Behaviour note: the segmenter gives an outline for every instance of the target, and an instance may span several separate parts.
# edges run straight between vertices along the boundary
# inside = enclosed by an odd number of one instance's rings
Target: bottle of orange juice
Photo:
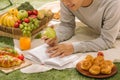
[[[20,49],[23,50],[27,50],[31,48],[31,37],[27,36],[21,36],[19,41],[20,43]]]

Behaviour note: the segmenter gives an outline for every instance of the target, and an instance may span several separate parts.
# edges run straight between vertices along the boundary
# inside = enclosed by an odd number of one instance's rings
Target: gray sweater
[[[69,10],[61,1],[61,17],[60,21],[62,22],[60,24],[57,28],[56,26],[56,31],[58,39],[60,42],[71,38],[74,35],[75,31],[75,26],[76,28],[75,21],[75,17],[76,17],[81,21],[87,25],[96,32],[97,32],[101,35],[99,37],[93,40],[88,41],[84,41],[74,42],[72,43],[74,48],[74,53],[81,52],[85,52],[94,51],[105,50],[114,47],[114,44],[118,36],[119,38],[120,36],[120,32],[119,34],[120,28],[120,0],[94,0],[92,4],[90,6],[86,7],[80,7],[77,11],[73,11]]]

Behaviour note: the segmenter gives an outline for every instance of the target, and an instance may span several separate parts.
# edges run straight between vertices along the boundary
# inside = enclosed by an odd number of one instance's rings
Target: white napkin
[[[32,65],[22,69],[20,71],[24,73],[33,73],[44,72],[52,69],[53,68],[47,65],[43,65],[34,63]]]

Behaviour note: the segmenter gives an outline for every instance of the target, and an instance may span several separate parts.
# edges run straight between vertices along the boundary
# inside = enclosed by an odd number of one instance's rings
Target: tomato
[[[21,54],[17,57],[21,60],[24,60],[24,56],[25,55]]]
[[[97,53],[97,56],[104,56],[104,53],[100,51]]]

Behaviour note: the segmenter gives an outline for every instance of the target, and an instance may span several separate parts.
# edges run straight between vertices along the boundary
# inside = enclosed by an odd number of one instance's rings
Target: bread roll
[[[92,62],[88,60],[83,60],[81,63],[81,69],[86,70],[90,70],[88,69],[92,66]]]
[[[100,66],[96,65],[92,65],[92,66],[89,70],[90,73],[94,75],[98,75],[100,72]]]

